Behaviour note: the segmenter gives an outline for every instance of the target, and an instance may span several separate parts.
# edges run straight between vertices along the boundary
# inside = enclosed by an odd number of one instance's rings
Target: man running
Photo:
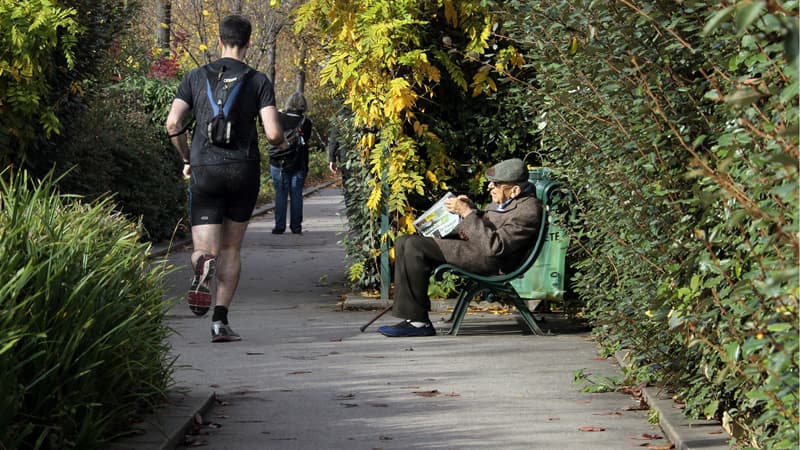
[[[183,175],[190,178],[189,200],[193,245],[191,260],[194,273],[187,299],[191,310],[202,317],[212,304],[211,281],[216,278],[216,303],[213,311],[211,328],[212,342],[225,342],[242,340],[228,322],[228,311],[240,277],[242,241],[258,195],[261,171],[256,119],[260,117],[269,144],[286,147],[276,105],[273,85],[267,77],[243,62],[250,44],[251,24],[246,18],[232,14],[221,21],[219,27],[220,59],[185,74],[180,84],[166,121],[166,127],[173,145],[183,159]],[[220,83],[229,83],[232,88],[237,82],[241,85],[229,111],[221,137],[208,125],[220,115],[215,110],[213,95]],[[190,111],[194,113],[196,123],[192,136],[191,152],[181,124]]]

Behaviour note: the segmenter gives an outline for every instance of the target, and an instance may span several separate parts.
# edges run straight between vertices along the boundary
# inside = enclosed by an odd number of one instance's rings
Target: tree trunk
[[[305,42],[301,40],[299,56],[298,67],[296,78],[296,92],[304,93],[304,89],[306,78],[307,51],[307,46]]]
[[[268,40],[267,45],[267,54],[266,69],[265,73],[273,84],[274,86],[275,78],[275,64],[276,52],[277,40],[274,36]]]
[[[167,57],[170,53],[171,14],[171,0],[157,0],[156,5],[157,31],[156,29],[157,47],[161,49],[161,54]]]

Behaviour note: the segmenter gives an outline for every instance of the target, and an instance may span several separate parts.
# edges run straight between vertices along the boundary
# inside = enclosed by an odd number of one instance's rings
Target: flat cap
[[[522,183],[528,181],[529,173],[524,163],[521,159],[515,158],[502,161],[491,167],[486,172],[486,178],[490,181],[498,183]]]

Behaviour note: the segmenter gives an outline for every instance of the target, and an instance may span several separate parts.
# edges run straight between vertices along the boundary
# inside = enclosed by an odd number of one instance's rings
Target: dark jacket
[[[301,150],[297,164],[290,170],[296,170],[301,169],[308,173],[309,165],[309,143],[312,133],[312,122],[307,116],[301,127],[305,143]],[[303,115],[293,112],[281,112],[280,117],[281,125],[284,131],[297,127]],[[277,167],[281,167],[280,163],[272,157],[272,151],[270,151],[270,165]],[[274,146],[270,146],[271,150],[276,148]]]

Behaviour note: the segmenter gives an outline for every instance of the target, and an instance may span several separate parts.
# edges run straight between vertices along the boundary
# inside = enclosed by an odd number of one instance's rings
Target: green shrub
[[[58,183],[62,192],[84,196],[92,199],[112,193],[119,210],[135,220],[141,217],[145,239],[156,242],[171,238],[177,226],[187,215],[187,185],[181,174],[181,160],[169,144],[163,128],[164,120],[158,120],[162,114],[166,115],[164,103],[168,104],[177,88],[175,82],[142,78],[141,83],[130,83],[100,91],[79,117],[71,123],[68,136],[58,148],[50,148],[45,156],[55,167],[56,175],[65,174]]]
[[[117,36],[128,26],[131,18],[141,5],[139,1],[97,0],[64,0],[56,2],[45,0],[32,0],[21,2],[10,0],[0,0],[0,108],[0,166],[4,167],[10,162],[36,169],[49,165],[49,161],[41,159],[40,150],[51,143],[50,139],[65,131],[71,120],[81,109],[94,87],[95,81],[109,74],[104,63],[108,57],[107,49],[113,45]]]
[[[149,403],[161,400],[171,378],[172,368],[165,339],[170,331],[162,321],[166,310],[163,281],[165,266],[152,267],[148,260],[148,244],[141,244],[138,226],[118,213],[108,199],[91,204],[82,203],[77,198],[57,195],[51,178],[37,184],[24,173],[13,175],[6,171],[0,178],[0,440],[3,448],[80,449],[104,449],[111,438],[125,430],[129,419]]]

